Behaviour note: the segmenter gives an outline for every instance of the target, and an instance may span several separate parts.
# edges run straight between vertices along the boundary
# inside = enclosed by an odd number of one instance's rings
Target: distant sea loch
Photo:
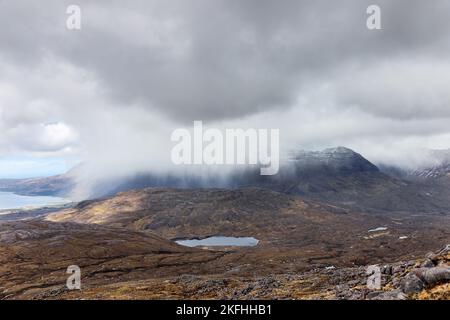
[[[44,196],[23,196],[8,192],[0,192],[0,210],[10,209],[29,208],[48,206],[59,205],[66,204],[64,203],[70,202],[66,199],[56,197]]]

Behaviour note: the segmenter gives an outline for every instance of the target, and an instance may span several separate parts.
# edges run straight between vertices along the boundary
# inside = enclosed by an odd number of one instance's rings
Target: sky
[[[446,0],[423,1],[415,0],[344,0],[340,1],[304,0],[179,0],[83,1],[79,0],[11,1],[0,0],[0,169],[0,178],[50,175],[64,171],[75,163],[83,162],[89,176],[125,175],[146,170],[163,171],[170,167],[171,132],[177,128],[192,126],[193,120],[200,120],[210,127],[225,128],[280,128],[281,150],[302,149],[319,149],[341,145],[352,148],[374,162],[407,166],[422,161],[423,150],[450,148],[450,2]],[[67,7],[74,4],[81,8],[81,30],[66,29]],[[366,25],[368,6],[373,4],[381,8],[381,30],[369,30]]]

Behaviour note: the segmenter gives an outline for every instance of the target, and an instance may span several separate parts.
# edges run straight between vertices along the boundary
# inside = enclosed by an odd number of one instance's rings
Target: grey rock
[[[422,279],[427,285],[432,286],[438,283],[442,282],[446,282],[450,281],[450,268],[448,267],[434,267],[432,268],[422,268],[415,271],[415,275]]]
[[[361,282],[362,281],[355,279],[357,280],[352,280],[347,283],[349,287],[350,286],[351,287],[359,285]]]
[[[421,291],[425,288],[425,284],[424,283],[419,277],[414,274],[408,274],[400,283],[401,289],[404,293],[409,294],[416,293]]]
[[[388,275],[392,275],[393,273],[393,267],[389,265],[386,265],[382,267],[381,270],[382,273]]]
[[[397,277],[396,277],[392,279],[392,285],[396,288],[400,287],[401,283],[401,279]]]
[[[382,291],[373,291],[368,293],[367,292],[366,299],[367,299],[371,300],[375,298],[384,292]]]
[[[424,256],[427,258],[431,260],[435,259],[437,255],[433,252],[429,252]]]
[[[374,300],[406,300],[407,298],[407,296],[400,290],[394,290],[385,292],[379,294],[372,299]]]
[[[346,292],[350,290],[349,286],[346,284],[340,284],[342,285],[337,285],[335,289],[336,292]]]
[[[450,244],[447,244],[444,248],[439,251],[438,254],[445,254],[449,252],[450,252]]]
[[[403,265],[399,265],[394,267],[393,268],[393,274],[399,274],[404,272],[405,268]]]
[[[409,261],[407,262],[406,263],[406,267],[411,267],[415,265],[416,263],[416,261]]]
[[[255,287],[251,284],[248,285],[248,286],[241,290],[241,294],[244,295],[246,295],[250,293],[254,288]]]
[[[428,258],[428,259],[425,260],[421,265],[422,268],[431,268],[435,266],[432,260]]]

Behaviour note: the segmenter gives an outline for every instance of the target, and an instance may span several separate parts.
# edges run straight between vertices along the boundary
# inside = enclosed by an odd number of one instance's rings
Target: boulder
[[[400,290],[393,290],[391,291],[387,291],[377,295],[372,299],[374,300],[406,300],[407,298],[407,296]]]
[[[435,266],[432,260],[430,259],[426,259],[421,265],[422,268],[431,268]]]
[[[425,288],[425,284],[424,283],[419,277],[414,274],[408,274],[405,278],[401,280],[400,286],[402,291],[407,294],[411,294],[416,293],[421,291]]]
[[[421,277],[423,280],[427,285],[432,286],[438,283],[450,281],[450,268],[448,267],[432,267],[434,268],[430,268],[423,270],[422,268]]]

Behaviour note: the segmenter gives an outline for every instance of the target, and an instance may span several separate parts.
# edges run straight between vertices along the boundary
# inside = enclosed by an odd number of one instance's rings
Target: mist
[[[368,30],[366,26],[366,9],[370,1],[347,1],[336,3],[325,1],[169,1],[160,0],[98,3],[78,1],[82,14],[82,30],[71,31],[65,28],[67,1],[47,1],[45,5],[30,0],[0,3],[0,157],[62,158],[71,163],[84,163],[75,173],[78,186],[73,197],[84,198],[99,181],[104,184],[140,174],[175,175],[192,174],[206,179],[209,175],[226,177],[232,169],[225,167],[176,167],[170,162],[171,134],[177,128],[190,128],[196,119],[213,128],[272,128],[280,130],[281,157],[293,150],[320,150],[328,147],[345,146],[353,149],[376,164],[411,168],[431,162],[427,149],[450,149],[450,106],[449,75],[450,5],[448,1],[378,1],[382,14],[382,30]]]

